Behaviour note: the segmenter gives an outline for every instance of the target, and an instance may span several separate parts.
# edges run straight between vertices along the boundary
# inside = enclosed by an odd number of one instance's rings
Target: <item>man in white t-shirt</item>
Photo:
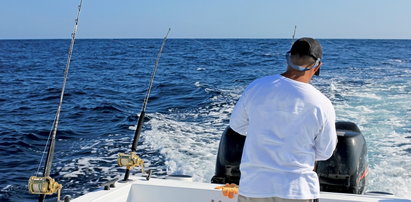
[[[329,99],[309,83],[314,74],[318,75],[321,64],[322,49],[318,41],[311,38],[301,38],[294,43],[291,49],[287,54],[287,70],[284,74],[264,77],[254,81],[248,86],[235,106],[230,119],[230,127],[238,133],[246,137],[240,168],[241,174],[239,189],[239,202],[310,201],[319,198],[319,182],[318,177],[314,170],[315,161],[325,160],[331,157],[337,143],[337,138],[335,126],[335,111]]]

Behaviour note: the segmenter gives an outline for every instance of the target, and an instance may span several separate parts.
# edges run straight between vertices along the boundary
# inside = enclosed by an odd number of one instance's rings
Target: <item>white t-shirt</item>
[[[315,161],[324,160],[330,158],[337,144],[337,138],[335,126],[335,112],[331,102],[319,91],[309,84],[289,79],[280,75],[275,75],[257,79],[248,86],[235,106],[230,119],[230,126],[234,131],[247,136],[240,165],[241,175],[239,193],[244,196],[257,198],[274,197],[293,199],[312,199],[319,198],[319,182],[317,174],[313,170]]]

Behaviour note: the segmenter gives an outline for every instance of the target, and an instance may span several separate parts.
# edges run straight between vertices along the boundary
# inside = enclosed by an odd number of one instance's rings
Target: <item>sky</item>
[[[169,27],[171,29],[170,38],[291,38],[296,25],[297,27],[296,37],[308,36],[316,38],[380,39],[411,39],[411,0],[144,0],[83,0],[83,6],[80,16],[77,38],[163,38]],[[80,0],[0,0],[0,39],[62,39],[69,38],[74,26],[74,20]]]

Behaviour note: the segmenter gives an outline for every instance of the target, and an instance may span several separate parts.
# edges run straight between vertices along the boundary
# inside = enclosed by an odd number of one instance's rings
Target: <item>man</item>
[[[240,166],[241,174],[239,189],[239,202],[292,201],[311,201],[319,197],[319,182],[317,174],[313,171],[315,162],[330,158],[336,146],[337,140],[335,125],[335,112],[331,102],[319,91],[309,84],[314,74],[318,74],[321,65],[322,49],[318,41],[311,38],[301,38],[294,43],[291,49],[287,54],[287,71],[280,75],[268,76],[255,80],[248,86],[235,106],[230,119],[230,127],[238,133],[246,136],[242,158]]]

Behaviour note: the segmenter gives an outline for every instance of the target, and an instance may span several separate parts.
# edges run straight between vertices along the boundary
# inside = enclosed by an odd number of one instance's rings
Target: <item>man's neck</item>
[[[298,72],[292,71],[288,71],[281,74],[281,75],[287,78],[297,81],[305,83],[309,83],[312,77],[308,74],[307,73],[309,72]]]

